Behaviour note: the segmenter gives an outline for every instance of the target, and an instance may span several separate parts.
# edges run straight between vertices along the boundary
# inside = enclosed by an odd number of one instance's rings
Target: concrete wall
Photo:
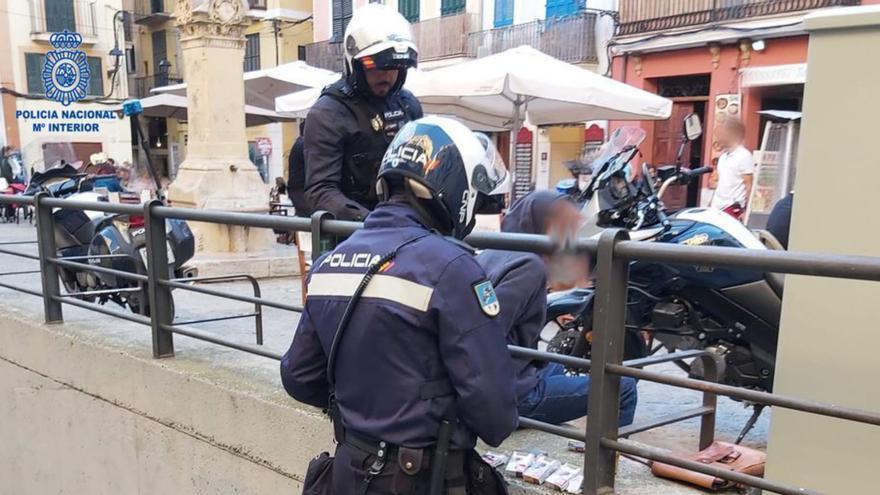
[[[862,55],[867,48],[880,46],[880,7],[865,7],[808,18],[807,27],[810,32],[809,61],[791,237],[791,250],[879,256],[880,242],[872,212],[876,211],[877,185],[880,181],[880,168],[871,144],[876,141],[875,115],[880,111],[875,89],[880,85],[880,65],[866,62]],[[875,345],[878,327],[875,304],[880,298],[880,284],[864,282],[789,276],[786,283],[775,389],[778,393],[880,412],[879,375]],[[773,414],[768,456],[767,477],[806,485],[823,493],[846,494],[877,493],[877,447],[880,443],[880,428],[778,409]]]
[[[144,343],[121,345],[111,339],[76,333],[75,325],[42,326],[16,315],[10,306],[5,306],[0,332],[0,440],[0,495],[93,494],[167,494],[298,493],[308,460],[319,451],[331,447],[329,422],[315,409],[299,408],[283,394],[276,373],[237,378],[184,357],[160,361],[151,359]],[[129,331],[148,329],[128,327]]]

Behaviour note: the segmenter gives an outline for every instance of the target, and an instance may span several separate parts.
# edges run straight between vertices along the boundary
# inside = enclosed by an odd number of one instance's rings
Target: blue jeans
[[[521,416],[553,424],[559,424],[580,418],[586,415],[590,381],[590,375],[580,375],[572,376],[566,375],[564,366],[558,363],[550,363],[538,372],[538,384],[528,395],[518,402],[518,411]],[[630,377],[620,377],[619,426],[625,426],[633,422],[637,401],[637,392],[636,381]]]

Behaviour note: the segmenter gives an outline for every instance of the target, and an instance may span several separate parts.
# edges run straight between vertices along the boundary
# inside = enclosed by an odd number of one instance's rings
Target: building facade
[[[621,0],[619,6],[619,24],[610,48],[613,58],[613,77],[628,84],[671,98],[674,102],[672,117],[669,121],[640,123],[648,133],[642,148],[644,160],[652,164],[671,164],[675,157],[683,117],[692,111],[703,119],[704,137],[691,148],[685,160],[694,166],[709,165],[719,152],[713,141],[713,128],[723,117],[739,118],[746,126],[746,145],[751,151],[760,149],[768,116],[759,112],[775,110],[799,112],[802,106],[806,76],[808,37],[803,24],[804,15],[819,9],[878,2],[874,0],[779,0],[772,2],[749,0]],[[680,189],[670,196],[667,202],[672,208],[708,203],[712,194],[706,177],[703,183]]]
[[[398,11],[412,23],[416,43],[419,48],[420,69],[429,70],[464,61],[491,55],[522,45],[529,45],[556,58],[603,74],[608,71],[607,44],[613,33],[615,0],[386,0],[381,2]],[[597,129],[604,135],[605,122],[558,127],[536,128],[528,125],[515,134],[517,141],[517,164],[509,159],[510,133],[496,133],[497,147],[510,167],[516,167],[517,188],[521,190],[552,187],[557,181],[573,175],[564,164],[581,157],[588,136],[595,138]],[[365,0],[314,0],[314,43],[305,46],[305,60],[311,65],[337,71],[343,70],[342,36],[348,21],[356,10],[369,2]],[[584,132],[592,126],[591,134]]]
[[[128,77],[133,96],[141,98],[151,96],[151,89],[187,81],[180,46],[180,32],[173,17],[178,0],[126,0],[132,13],[130,25],[132,42],[129,48]],[[243,63],[245,72],[266,69],[301,59],[304,45],[312,41],[311,0],[247,0],[252,23],[246,30],[246,49]],[[251,159],[258,167],[267,182],[285,173],[287,154],[296,135],[296,126],[292,124],[273,124],[248,128],[247,133]],[[156,159],[162,175],[173,178],[180,163],[185,159],[188,128],[185,121],[168,118],[150,118],[145,120],[144,126],[149,138],[151,153]],[[270,143],[272,151],[268,156],[262,155],[258,143]]]
[[[128,119],[102,116],[94,118],[84,115],[82,111],[107,111],[110,104],[127,97],[129,89],[125,75],[124,41],[121,0],[0,0],[0,85],[3,89],[0,106],[3,116],[3,130],[0,134],[0,144],[9,145],[21,151],[24,163],[29,170],[41,171],[64,160],[69,163],[87,162],[91,154],[102,151],[119,162],[131,159],[130,130]],[[81,44],[75,48],[82,51],[90,74],[83,99],[67,105],[48,99],[42,74],[46,63],[47,53],[56,49],[51,43],[52,35],[66,30],[81,36]]]

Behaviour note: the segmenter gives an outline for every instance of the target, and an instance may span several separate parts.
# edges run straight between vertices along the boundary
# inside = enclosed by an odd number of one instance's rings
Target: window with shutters
[[[495,0],[494,13],[494,27],[498,28],[513,25],[514,0]]]
[[[76,31],[76,27],[74,7],[74,0],[44,0],[46,27],[47,32],[58,32],[66,30],[72,31]]]
[[[398,7],[399,11],[406,19],[412,23],[419,22],[420,18],[420,0],[399,0]]]
[[[260,63],[260,33],[255,33],[246,36],[246,47],[244,59],[244,72],[258,70],[261,68]]]
[[[442,0],[441,5],[441,15],[445,16],[449,15],[453,15],[465,12],[466,0]]]
[[[575,14],[586,8],[586,0],[547,0],[546,7],[546,18],[551,19]]]
[[[341,42],[346,28],[352,16],[353,9],[352,4],[352,0],[332,0],[332,13],[333,41]]]
[[[45,61],[45,54],[39,53],[25,53],[26,61],[27,89],[29,94],[45,94],[45,89],[42,78],[42,71]]]
[[[102,61],[100,57],[86,57],[90,72],[88,95],[93,96],[104,96],[104,86],[102,65]]]

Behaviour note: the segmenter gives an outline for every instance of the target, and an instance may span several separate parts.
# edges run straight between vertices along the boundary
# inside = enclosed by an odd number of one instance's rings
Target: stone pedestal
[[[245,0],[178,0],[175,14],[181,33],[181,47],[187,84],[188,116],[188,140],[186,158],[180,167],[176,179],[169,189],[168,198],[174,206],[242,212],[268,212],[269,186],[263,183],[255,166],[249,162],[245,126],[245,114],[243,68],[245,45],[244,29],[249,22],[246,16],[248,8]],[[253,253],[272,249],[273,235],[269,230],[201,223],[191,223],[196,238],[197,262],[200,255],[223,253]]]

